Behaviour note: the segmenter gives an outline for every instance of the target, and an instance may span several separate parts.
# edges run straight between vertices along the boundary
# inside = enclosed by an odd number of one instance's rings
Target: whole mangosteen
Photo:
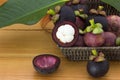
[[[84,30],[85,28],[85,24],[84,20],[79,17],[76,17],[76,22],[75,22],[77,27],[80,29]]]
[[[62,6],[60,11],[59,14],[59,16],[60,14],[59,19],[56,23],[57,24],[61,23],[65,21],[69,21],[74,23],[76,21],[76,17],[73,10],[70,6],[64,6],[66,5]]]
[[[84,36],[84,40],[86,45],[89,47],[99,47],[103,45],[105,40],[104,39],[103,35],[101,34],[96,34],[90,33],[86,33]]]
[[[107,16],[107,18],[109,26],[109,31],[114,33],[118,36],[120,36],[120,17],[116,15],[109,15],[111,16]]]
[[[108,21],[106,17],[106,13],[107,12],[103,11],[103,6],[99,6],[97,10],[95,9],[91,9],[89,13],[90,14],[88,18],[86,20],[86,26],[90,25],[89,20],[94,19],[95,23],[99,23],[102,24],[103,28],[104,31],[108,31]]]
[[[85,46],[85,43],[82,35],[79,34],[79,36],[77,40],[74,45],[76,47],[80,47]]]
[[[107,61],[104,57],[104,54],[101,52],[96,54],[96,50],[92,50],[93,54],[93,55],[90,56],[90,59],[87,64],[87,70],[89,74],[93,77],[102,77],[103,76],[108,72],[109,68],[109,64],[108,59]]]
[[[113,33],[111,32],[105,32],[101,35],[103,35],[105,40],[104,46],[115,46],[117,36]]]

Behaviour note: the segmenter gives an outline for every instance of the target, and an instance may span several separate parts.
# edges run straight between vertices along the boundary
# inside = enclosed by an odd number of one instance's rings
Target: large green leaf
[[[106,3],[110,5],[116,9],[120,12],[120,0],[101,0],[101,1]]]
[[[68,0],[8,0],[8,2],[2,6],[0,8],[0,27],[2,27],[13,24],[17,23],[28,24],[33,24],[37,22],[45,15],[47,10],[48,10],[48,8],[54,7],[56,5],[61,4],[66,1]]]

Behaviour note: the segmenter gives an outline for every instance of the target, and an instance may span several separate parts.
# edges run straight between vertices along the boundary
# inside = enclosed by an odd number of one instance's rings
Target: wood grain
[[[0,79],[3,80],[120,80],[120,76],[119,78],[120,72],[120,62],[110,62],[111,66],[110,65],[110,69],[107,75],[101,78],[95,79],[97,78],[91,78],[93,77],[89,76],[86,70],[86,61],[75,62],[69,61],[63,56],[60,50],[53,41],[51,37],[51,34],[44,31],[42,29],[38,31],[29,31],[29,28],[28,31],[20,30],[7,30],[1,29],[0,32]],[[44,53],[48,53],[56,55],[60,57],[61,59],[61,64],[58,70],[52,74],[47,75],[43,75],[36,72],[33,67],[32,62],[33,58],[38,55]]]

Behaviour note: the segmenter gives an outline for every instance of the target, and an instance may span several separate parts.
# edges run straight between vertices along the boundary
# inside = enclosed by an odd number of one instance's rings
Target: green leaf
[[[64,4],[62,3],[69,0],[8,0],[8,2],[2,6],[0,8],[0,27],[2,27],[17,23],[28,24],[28,25],[33,24],[34,24],[40,20],[46,13],[49,8],[53,8],[55,6],[59,4]]]
[[[110,5],[119,11],[120,11],[120,0],[101,0],[101,1],[106,3]]]

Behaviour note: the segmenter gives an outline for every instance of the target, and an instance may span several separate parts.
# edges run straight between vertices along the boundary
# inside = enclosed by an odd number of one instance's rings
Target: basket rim
[[[113,46],[109,47],[61,47],[57,46],[61,49],[120,49],[120,46],[119,46],[111,47]]]

